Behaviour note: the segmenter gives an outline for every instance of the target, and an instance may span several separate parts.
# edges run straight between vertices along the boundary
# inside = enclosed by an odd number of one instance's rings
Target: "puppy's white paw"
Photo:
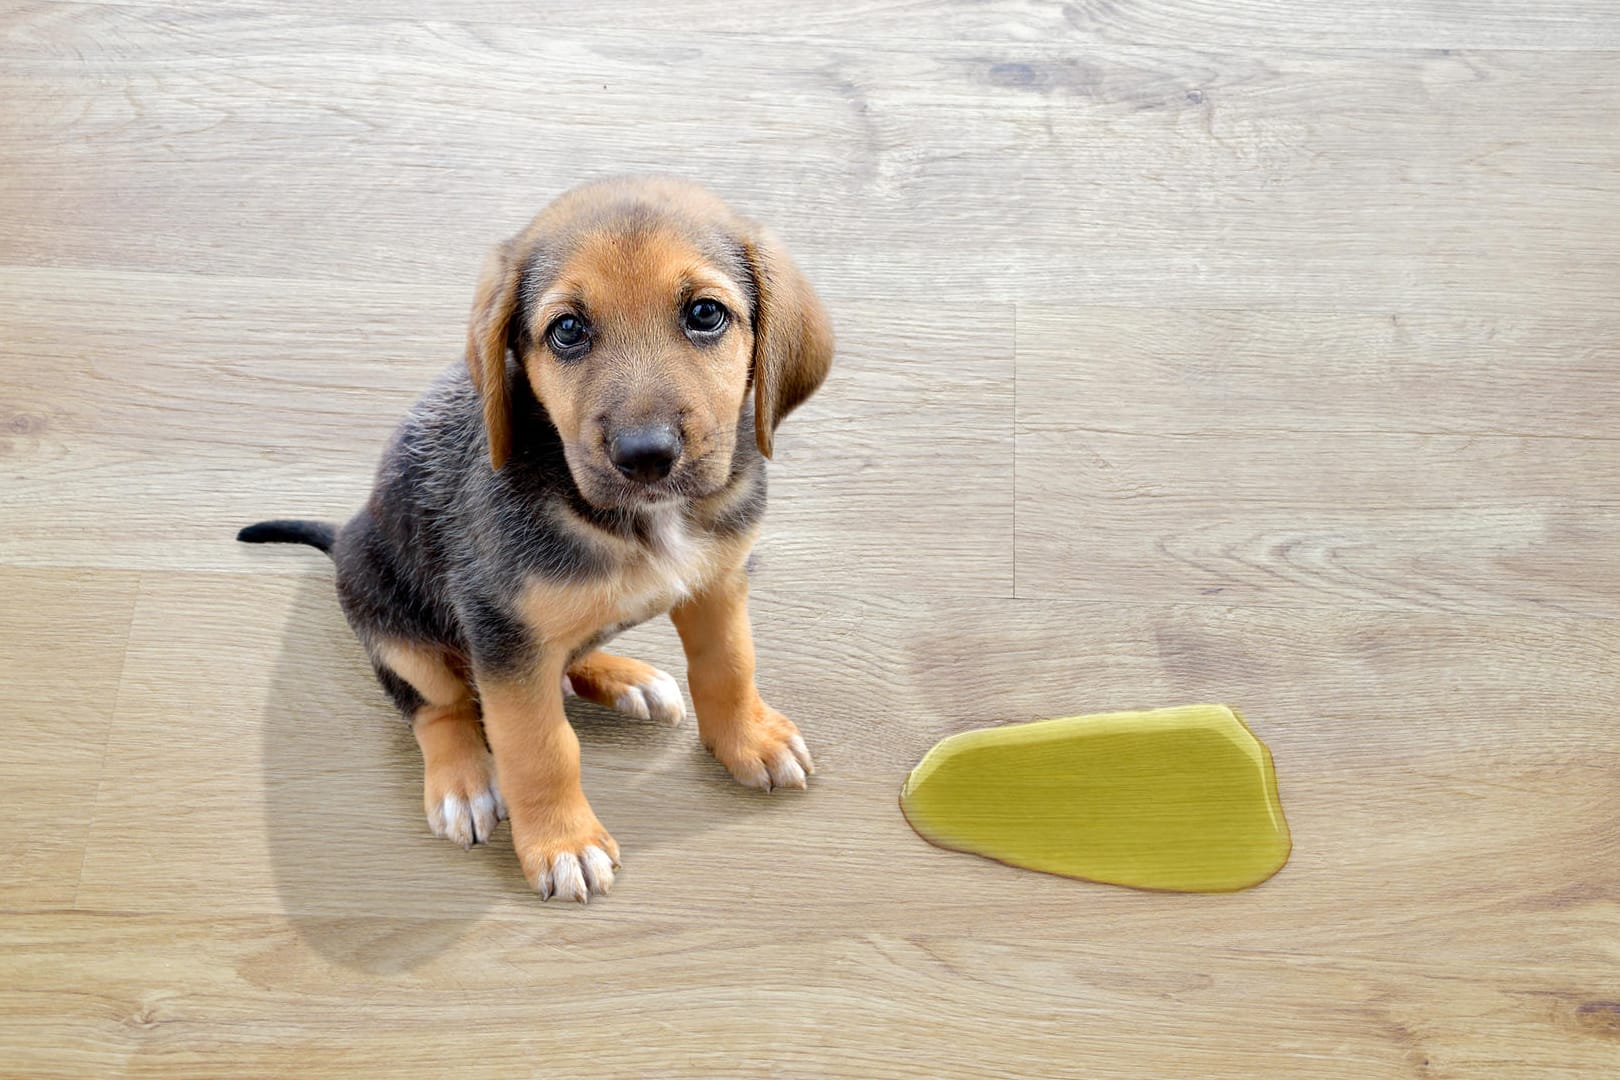
[[[627,687],[614,702],[614,708],[618,711],[640,719],[650,720],[673,727],[679,725],[685,719],[685,702],[679,686],[672,676],[658,669],[649,668],[650,677]]]
[[[533,886],[542,900],[556,899],[584,904],[593,896],[605,896],[610,892],[614,881],[614,859],[602,847],[589,844],[578,851],[563,851],[550,858],[533,877]]]
[[[741,785],[769,792],[778,789],[805,789],[808,785],[807,777],[816,771],[804,740],[791,721],[760,703],[754,716],[714,735],[709,748]]]
[[[553,860],[547,880],[537,888],[542,900],[555,899],[586,904],[591,896],[604,896],[610,892],[614,877],[612,859],[598,847],[587,847],[579,856],[569,852],[561,853]]]
[[[780,750],[775,759],[768,764],[771,788],[790,788],[805,789],[807,785],[807,769],[810,765],[810,758],[803,739],[795,733],[790,740],[790,745]]]
[[[466,849],[476,844],[489,842],[498,821],[507,819],[507,810],[498,790],[492,781],[486,788],[471,795],[461,792],[447,792],[436,801],[428,801],[426,807],[428,823],[434,835],[451,841]]]

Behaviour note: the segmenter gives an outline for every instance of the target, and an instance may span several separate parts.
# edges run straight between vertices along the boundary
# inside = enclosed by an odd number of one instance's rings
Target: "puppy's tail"
[[[300,543],[309,545],[329,554],[335,540],[336,528],[332,523],[303,520],[271,520],[248,526],[238,531],[237,540],[247,543]]]

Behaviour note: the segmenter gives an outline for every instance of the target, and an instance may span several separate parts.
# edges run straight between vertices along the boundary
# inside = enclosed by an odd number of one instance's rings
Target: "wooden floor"
[[[118,3],[35,1],[0,14],[0,884],[0,1076],[477,1076],[1600,1077],[1620,1074],[1620,11],[1611,0],[1234,0],[848,0],[832,3]],[[339,616],[327,561],[311,551],[237,546],[235,527],[271,515],[342,517],[359,504],[390,425],[458,348],[482,255],[565,186],[625,169],[675,171],[707,182],[778,229],[829,302],[842,346],[832,379],[781,431],[753,604],[766,696],[803,726],[822,769],[809,793],[761,797],[733,785],[693,736],[578,708],[589,794],[626,853],[614,895],[585,909],[536,901],[505,842],[467,854],[431,837],[420,814],[419,762]],[[1228,897],[1147,894],[1036,875],[924,845],[896,812],[905,771],[942,734],[1010,720],[1210,700],[1238,706],[1273,752],[1297,847],[1280,876]],[[633,633],[625,651],[683,671],[665,623]]]

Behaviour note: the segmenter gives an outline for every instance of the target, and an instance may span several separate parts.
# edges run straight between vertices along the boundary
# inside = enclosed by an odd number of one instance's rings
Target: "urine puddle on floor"
[[[1271,754],[1230,707],[1218,705],[1192,705],[1158,710],[1071,717],[976,730],[951,736],[934,745],[908,776],[899,801],[906,819],[923,838],[941,847],[982,855],[1018,867],[1121,886],[1180,892],[1230,892],[1268,880],[1288,861],[1292,840],[1281,808]]]

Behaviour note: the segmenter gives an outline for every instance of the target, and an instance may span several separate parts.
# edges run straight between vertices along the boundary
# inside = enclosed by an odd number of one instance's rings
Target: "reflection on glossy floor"
[[[1163,2],[742,5],[486,4],[39,3],[3,15],[0,138],[0,664],[9,733],[0,762],[0,1071],[8,1076],[455,1075],[1449,1077],[1599,1076],[1620,1063],[1617,700],[1620,690],[1620,126],[1620,22],[1602,0],[1400,5]],[[613,897],[583,910],[537,903],[504,845],[465,853],[427,835],[417,759],[342,622],[319,554],[236,546],[235,527],[276,513],[337,517],[355,508],[399,412],[458,350],[482,255],[558,190],[603,171],[658,169],[699,177],[777,229],[829,302],[842,348],[830,383],[782,428],[753,595],[763,690],[806,730],[820,770],[809,793],[764,797],[737,788],[684,731],[576,709],[591,801],[625,850]],[[1273,752],[1295,848],[1286,869],[1258,888],[1222,897],[1140,893],[1021,871],[923,844],[895,805],[906,771],[943,735],[989,724],[1204,700],[1237,705]],[[675,635],[665,623],[632,634],[625,651],[682,673]]]

